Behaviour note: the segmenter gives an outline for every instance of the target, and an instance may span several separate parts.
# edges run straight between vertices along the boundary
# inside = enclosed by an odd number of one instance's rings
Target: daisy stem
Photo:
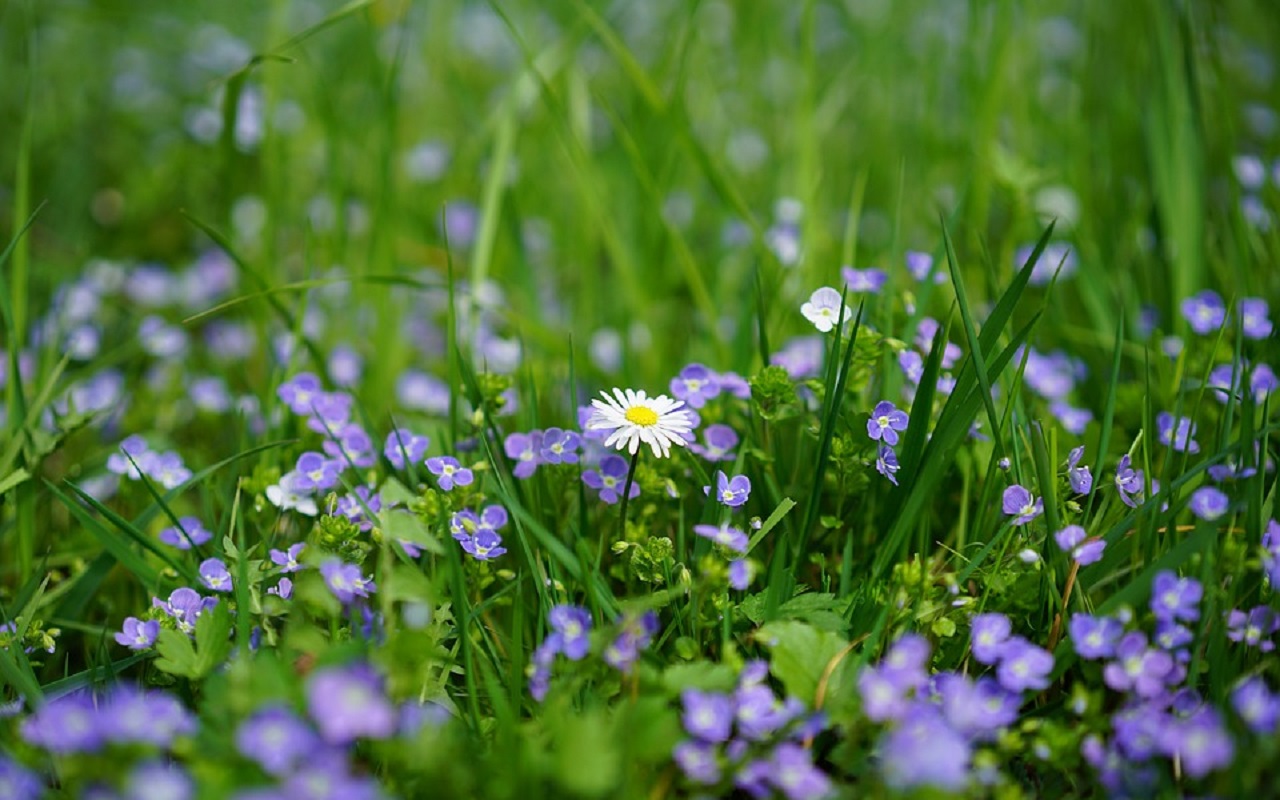
[[[626,531],[625,526],[631,489],[634,482],[635,471],[640,454],[640,449],[638,448],[632,455],[621,501],[620,517],[619,540],[625,540],[626,536]]]

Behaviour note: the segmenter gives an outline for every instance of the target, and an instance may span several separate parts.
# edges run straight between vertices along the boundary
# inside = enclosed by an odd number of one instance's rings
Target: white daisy
[[[821,333],[829,332],[836,326],[842,303],[841,293],[829,287],[822,287],[813,292],[809,300],[801,306],[801,312]],[[839,320],[840,324],[847,322],[853,312],[846,304],[844,308],[843,318]]]
[[[592,400],[593,410],[585,425],[586,430],[606,430],[611,432],[604,443],[606,447],[614,447],[619,450],[626,449],[634,455],[642,442],[648,444],[656,457],[669,457],[670,445],[686,446],[685,435],[691,432],[693,421],[682,409],[684,401],[674,400],[665,395],[649,398],[644,391],[624,390],[615,388],[612,396],[602,391],[603,400]]]

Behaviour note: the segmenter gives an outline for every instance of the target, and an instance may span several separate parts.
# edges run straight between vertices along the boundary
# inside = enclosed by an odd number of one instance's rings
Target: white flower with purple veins
[[[834,329],[838,324],[843,325],[852,316],[852,309],[845,305],[841,293],[831,287],[822,287],[813,292],[808,302],[802,304],[800,311],[804,317],[812,323],[819,332],[826,333]],[[843,314],[840,313],[843,305]]]
[[[265,493],[267,500],[283,511],[294,510],[306,516],[316,516],[318,509],[316,501],[309,491],[301,489],[297,486],[298,474],[295,470],[283,475],[278,483],[267,487]]]

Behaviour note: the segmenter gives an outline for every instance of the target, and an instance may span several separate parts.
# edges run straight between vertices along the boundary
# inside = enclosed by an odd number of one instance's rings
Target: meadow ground
[[[1274,394],[1280,346],[1269,308],[1280,299],[1280,14],[1245,0],[989,3],[946,0],[262,1],[17,0],[0,6],[0,377],[0,798],[451,798],[1256,797],[1280,794],[1280,567]]]

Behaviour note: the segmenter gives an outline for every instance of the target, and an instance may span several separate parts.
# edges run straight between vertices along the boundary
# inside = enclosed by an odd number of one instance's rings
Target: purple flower
[[[1190,644],[1194,638],[1192,632],[1185,626],[1175,622],[1163,621],[1158,621],[1154,638],[1155,643],[1163,650],[1173,652]]]
[[[541,462],[542,432],[538,430],[534,430],[527,433],[514,433],[507,436],[504,441],[504,450],[507,455],[517,462],[513,470],[515,478],[524,479],[530,477]]]
[[[315,452],[305,452],[297,461],[294,472],[296,476],[294,488],[301,491],[311,491],[328,489],[337,485],[341,465],[337,462],[326,458],[323,454]]]
[[[899,440],[898,433],[907,429],[908,425],[908,414],[896,408],[892,402],[885,400],[877,404],[871,413],[867,423],[867,434],[874,441],[881,441],[890,446],[896,446]]]
[[[199,573],[202,583],[210,590],[220,592],[230,592],[232,588],[231,576],[224,562],[217,558],[208,558],[199,565]]]
[[[145,467],[148,476],[159,483],[166,489],[175,489],[192,477],[192,472],[184,466],[182,459],[176,452],[165,452],[147,460]]]
[[[770,761],[770,782],[789,800],[817,800],[830,794],[832,787],[830,779],[817,767],[813,764],[811,751],[792,742],[783,742],[776,747]]]
[[[951,728],[933,706],[921,703],[913,705],[901,724],[886,734],[880,743],[881,767],[886,784],[895,789],[908,789],[918,787],[931,787],[945,791],[958,792],[965,788],[969,780],[970,746],[966,739]]]
[[[849,293],[879,293],[888,279],[888,275],[882,270],[873,268],[862,270],[855,269],[851,267],[842,267],[841,272],[841,277]]]
[[[281,384],[277,390],[277,396],[290,407],[295,414],[306,415],[311,414],[313,402],[323,390],[322,384],[317,376],[308,372],[304,372]]]
[[[152,602],[153,606],[159,608],[175,620],[178,630],[185,633],[191,634],[194,630],[195,623],[201,613],[217,604],[217,598],[203,598],[193,589],[186,587],[180,587],[172,592],[167,601],[162,601],[158,598],[153,598]]]
[[[456,486],[466,486],[471,484],[474,479],[472,470],[462,467],[456,458],[446,456],[430,458],[426,460],[426,465],[429,471],[436,476],[440,489],[447,492],[452,490]]]
[[[1214,771],[1231,765],[1234,754],[1234,743],[1219,714],[1212,706],[1204,705],[1187,718],[1174,720],[1160,729],[1160,748],[1168,757],[1178,759],[1184,772],[1195,780],[1201,778]]]
[[[141,476],[140,468],[145,468],[146,462],[155,457],[147,442],[139,435],[134,434],[121,441],[118,448],[121,452],[111,454],[107,461],[107,469],[113,473],[127,477],[133,480],[139,480]]]
[[[581,438],[577,433],[552,427],[546,430],[543,435],[539,456],[544,463],[557,464],[561,463],[572,464],[577,463],[579,459],[577,451],[581,444]]]
[[[39,708],[22,722],[19,729],[22,737],[28,744],[44,748],[53,754],[60,755],[95,752],[101,748],[105,740],[101,719],[89,695],[76,693],[52,700]]]
[[[582,480],[588,486],[598,491],[601,500],[609,504],[617,503],[624,489],[629,467],[627,461],[622,457],[610,454],[601,459],[598,470],[588,470],[583,473]],[[641,494],[640,486],[633,480],[629,497],[634,498]]]
[[[204,528],[199,518],[192,516],[185,516],[178,519],[179,525],[168,527],[160,531],[158,537],[161,542],[182,550],[190,550],[193,546],[200,546],[211,540],[213,534]]]
[[[933,269],[934,260],[931,254],[917,251],[906,251],[905,260],[908,271],[916,281],[925,281]],[[947,280],[947,274],[945,270],[938,270],[933,277],[935,283],[941,284]]]
[[[308,710],[325,742],[332,744],[345,744],[361,737],[379,739],[395,735],[398,719],[396,708],[386,697],[381,681],[372,668],[364,664],[319,669],[310,676],[306,688]]]
[[[1203,486],[1194,491],[1189,502],[1189,507],[1195,516],[1206,521],[1214,521],[1226,514],[1229,507],[1229,499],[1225,493],[1215,487]]]
[[[1106,546],[1105,540],[1099,538],[1095,538],[1087,541],[1078,546],[1071,551],[1071,558],[1081,566],[1087,566],[1096,563],[1102,559]]]
[[[292,597],[293,584],[292,580],[287,577],[281,577],[278,582],[277,586],[268,588],[267,593],[278,596],[283,600],[288,600]]]
[[[356,486],[352,492],[337,498],[334,509],[335,513],[347,519],[357,526],[362,531],[367,531],[373,528],[375,519],[371,517],[381,511],[381,496],[374,494],[368,486]]]
[[[1269,638],[1276,630],[1280,630],[1280,616],[1267,606],[1256,606],[1247,613],[1238,609],[1233,609],[1226,615],[1227,629],[1227,636],[1231,641],[1242,642],[1249,646],[1257,647],[1263,652],[1270,652],[1275,649],[1274,642]]]
[[[19,763],[0,753],[0,796],[12,800],[38,800],[44,793],[45,788],[44,783],[37,774],[26,769]]]
[[[1054,534],[1054,538],[1061,550],[1069,551],[1077,546],[1087,538],[1087,533],[1084,528],[1078,525],[1070,525]]]
[[[1273,329],[1273,325],[1269,318],[1269,310],[1267,302],[1260,298],[1243,298],[1239,300],[1238,307],[1241,318],[1243,335],[1247,338],[1257,340],[1269,337]]]
[[[879,666],[885,673],[904,686],[921,687],[927,682],[927,666],[931,656],[928,640],[918,634],[904,634],[894,641],[885,654]]]
[[[1007,691],[997,681],[987,677],[980,678],[975,682],[966,676],[953,673],[944,673],[936,677],[937,688],[942,700],[942,709],[947,722],[957,731],[974,740],[993,739],[996,734],[1016,721],[1021,702],[1018,694]]]
[[[1009,639],[1001,649],[1000,663],[997,669],[997,678],[1002,686],[1009,691],[1014,692],[1046,689],[1049,685],[1049,675],[1055,665],[1052,654],[1021,637],[1015,636]]]
[[[271,549],[269,553],[271,561],[280,567],[282,573],[293,573],[305,568],[298,562],[298,558],[306,546],[305,543],[300,542],[290,546],[287,551]]]
[[[1123,625],[1116,619],[1109,617],[1095,617],[1082,613],[1074,613],[1069,624],[1069,634],[1077,654],[1083,659],[1096,659],[1109,658],[1115,655],[1115,646],[1124,632]]]
[[[912,384],[919,384],[923,374],[923,357],[915,351],[907,350],[899,354],[898,359],[899,366],[903,373],[905,378]]]
[[[927,353],[932,350],[934,341],[941,327],[938,321],[930,317],[924,317],[919,321],[914,342],[921,352]],[[963,353],[958,345],[947,341],[944,345],[941,361],[941,365],[944,370],[952,368]],[[949,388],[943,393],[949,393]],[[940,387],[943,380],[939,380]]]
[[[1002,497],[1002,508],[1005,514],[1016,518],[1012,522],[1016,526],[1025,524],[1035,519],[1043,513],[1043,498],[1034,498],[1028,490],[1020,485],[1014,484],[1005,490]]]
[[[1167,412],[1161,412],[1156,419],[1158,439],[1160,442],[1178,452],[1198,453],[1200,449],[1199,444],[1191,438],[1195,435],[1197,425],[1188,417],[1177,417]]]
[[[334,436],[325,440],[322,444],[323,451],[331,459],[335,469],[340,472],[349,465],[358,468],[368,468],[376,463],[376,455],[373,449],[373,441],[367,432],[357,424],[348,423],[335,432]]]
[[[115,641],[120,644],[134,650],[144,650],[150,648],[154,643],[158,635],[160,627],[158,620],[148,620],[144,622],[136,617],[126,617],[123,626],[123,630],[114,634]]]
[[[723,471],[717,470],[716,475],[716,497],[717,501],[728,507],[740,507],[747,502],[751,489],[751,483],[748,477],[744,475],[736,475],[731,479],[727,477]],[[704,486],[704,493],[710,494],[711,486]]]
[[[735,460],[736,456],[732,451],[738,445],[740,440],[738,435],[731,427],[721,424],[714,424],[706,427],[702,433],[704,445],[691,444],[690,449],[708,461],[714,462],[731,461]]]
[[[703,524],[693,525],[694,533],[710,540],[738,554],[745,554],[749,543],[747,535],[742,531],[725,523],[718,526]]]
[[[1136,470],[1131,467],[1130,455],[1125,454],[1118,463],[1114,481],[1121,500],[1131,508],[1137,508],[1145,499],[1145,488],[1144,474],[1142,470]],[[1152,493],[1158,492],[1158,483],[1152,480]]]
[[[1090,410],[1076,408],[1061,400],[1054,400],[1049,407],[1050,413],[1054,416],[1066,431],[1074,435],[1083,435],[1087,426],[1093,419],[1093,415]],[[1088,467],[1083,469],[1087,473]]]
[[[177,737],[194,735],[198,726],[195,718],[175,696],[161,691],[144,691],[123,684],[114,689],[104,703],[98,715],[98,724],[106,741],[124,744],[140,743],[169,748]]]
[[[1012,628],[1010,619],[1002,613],[983,613],[973,617],[971,621],[971,647],[975,660],[990,667],[1002,658],[1004,648],[1009,639]]]
[[[677,744],[672,754],[674,760],[688,779],[694,783],[709,785],[718,783],[722,777],[715,745],[690,740],[686,740]]]
[[[1106,664],[1103,673],[1104,683],[1113,690],[1121,692],[1134,691],[1139,697],[1152,698],[1163,693],[1167,680],[1174,671],[1173,658],[1166,652],[1148,647],[1145,635],[1140,632],[1131,632],[1120,639],[1115,648],[1116,660]]]
[[[727,741],[731,733],[734,719],[734,704],[731,697],[717,693],[703,692],[693,689],[686,689],[681,696],[683,710],[682,721],[686,731],[692,736],[706,742],[718,743]]]
[[[734,372],[722,372],[715,375],[716,379],[720,386],[721,392],[727,393],[741,400],[746,400],[750,399],[751,393],[750,386],[746,379]]]
[[[372,579],[362,577],[359,565],[345,563],[335,558],[329,558],[320,565],[319,570],[332,594],[343,604],[352,603],[356,597],[368,597],[371,590],[377,590]]]
[[[1203,586],[1193,578],[1178,578],[1175,573],[1165,570],[1155,576],[1152,587],[1151,608],[1157,619],[1164,620],[1178,620],[1190,622],[1198,620],[1200,615],[1198,605],[1203,595]]]
[[[1264,736],[1275,732],[1280,721],[1280,697],[1270,692],[1262,677],[1254,676],[1239,684],[1231,693],[1231,704],[1247,727],[1255,733]]]
[[[696,363],[686,366],[670,383],[669,387],[673,396],[677,399],[684,401],[686,405],[695,409],[704,407],[706,403],[720,394],[721,390],[717,374],[701,364]]]
[[[876,722],[882,722],[893,719],[900,719],[910,707],[909,693],[916,686],[914,682],[881,667],[867,666],[859,673],[857,684],[862,703],[862,711],[867,718]]]
[[[256,762],[269,774],[279,776],[288,774],[308,760],[321,746],[321,742],[314,730],[292,711],[282,706],[270,706],[257,711],[238,726],[235,739],[237,750],[244,756]]]
[[[307,419],[307,427],[317,433],[329,435],[346,427],[349,422],[355,399],[349,394],[344,392],[322,392],[313,398],[313,404]]]
[[[589,646],[589,634],[592,623],[590,614],[585,608],[569,605],[557,605],[550,610],[548,617],[550,625],[559,637],[559,650],[568,658],[575,661],[580,660],[586,656]]]
[[[179,765],[156,760],[144,762],[134,767],[126,778],[124,789],[124,796],[138,800],[188,800],[196,796],[196,786],[190,775]]]
[[[896,473],[901,469],[893,449],[885,445],[880,445],[877,452],[877,458],[875,464],[876,470],[895,485],[899,485]]]
[[[1206,335],[1220,329],[1226,318],[1226,307],[1220,295],[1212,290],[1205,290],[1182,301],[1181,306],[1181,312],[1194,332],[1201,335]]]
[[[622,672],[629,672],[632,666],[639,656],[640,651],[648,647],[659,626],[657,615],[652,611],[647,611],[641,614],[623,619],[619,635],[606,647],[603,656],[606,663]]]
[[[421,462],[429,445],[429,438],[404,429],[396,428],[391,431],[386,438],[383,452],[389,463],[396,469],[405,469],[408,463],[416,464]]]
[[[1067,473],[1069,483],[1072,489],[1076,494],[1087,495],[1091,492],[1093,479],[1088,466],[1079,467],[1078,464],[1084,454],[1084,445],[1071,449],[1068,460]]]
[[[479,561],[484,561],[499,557],[507,552],[506,548],[502,547],[502,537],[493,529],[479,528],[475,534],[459,541],[463,550]]]
[[[728,581],[731,588],[738,591],[744,591],[749,587],[752,577],[752,571],[750,562],[745,559],[736,559],[730,562],[728,573]]]

